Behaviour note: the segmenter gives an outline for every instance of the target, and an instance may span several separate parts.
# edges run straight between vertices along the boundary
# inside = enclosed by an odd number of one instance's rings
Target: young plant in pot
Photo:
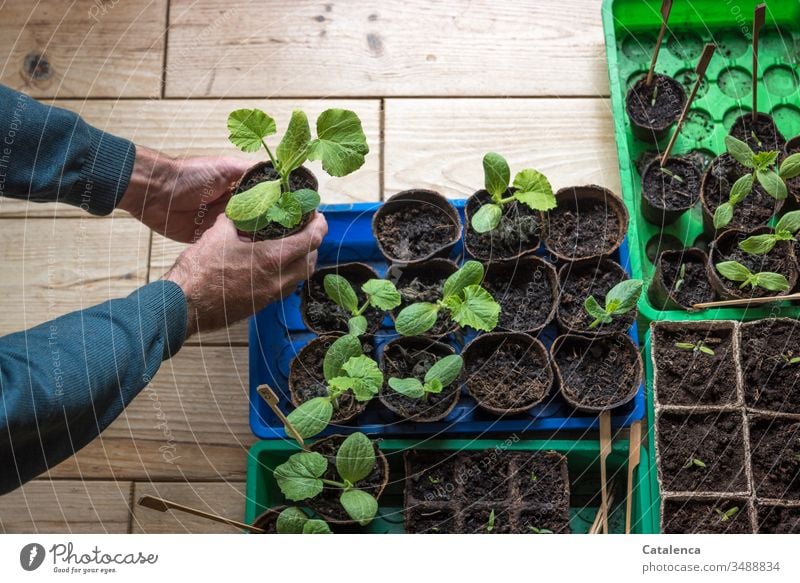
[[[401,297],[401,304],[391,312],[392,319],[396,321],[397,313],[409,305],[420,302],[434,303],[441,298],[445,280],[458,270],[458,266],[451,260],[442,258],[435,258],[424,262],[401,266],[395,265],[390,267],[386,277],[394,282]],[[427,334],[436,337],[445,335],[456,331],[458,324],[451,320],[445,311],[440,311],[435,324]]]
[[[320,434],[331,422],[346,422],[364,410],[367,404],[379,391],[383,383],[383,375],[376,361],[363,354],[362,344],[358,337],[347,334],[335,340],[325,354],[322,363],[323,379],[317,379],[314,367],[318,366],[318,353],[309,352],[317,361],[307,364],[303,350],[292,363],[289,382],[292,401],[296,407],[286,418],[304,439]],[[306,381],[301,386],[299,379]]]
[[[745,390],[745,404],[753,410],[774,413],[800,414],[800,326],[797,320],[786,318],[770,318],[741,324],[740,330],[740,351],[742,372]]]
[[[368,308],[384,311],[389,311],[399,306],[401,302],[400,294],[392,282],[381,279],[369,279],[360,287],[366,298],[361,304],[351,284],[343,276],[333,273],[329,273],[324,276],[324,288],[327,295],[337,306],[350,313],[351,317],[348,321],[348,334],[359,336],[367,331],[369,324],[364,314]]]
[[[484,276],[484,266],[476,261],[467,261],[460,269],[445,281],[441,297],[435,302],[418,302],[404,308],[398,315],[395,322],[396,331],[403,336],[415,336],[425,334],[436,324],[439,313],[443,311],[448,314],[449,319],[463,327],[471,327],[477,330],[490,331],[496,328],[500,312],[500,306],[486,290],[480,286]]]
[[[312,173],[301,165],[308,160],[321,160],[324,171],[333,176],[340,177],[351,173],[361,167],[369,150],[360,120],[354,112],[341,109],[329,109],[321,113],[316,122],[317,137],[312,139],[306,114],[298,109],[293,112],[285,134],[273,153],[265,139],[277,132],[275,120],[260,109],[240,109],[232,112],[228,117],[229,140],[243,152],[256,152],[263,147],[270,161],[260,163],[248,170],[233,188],[232,196],[226,208],[226,214],[234,223],[241,233],[255,241],[283,238],[303,228],[320,202],[317,180]]]
[[[648,298],[651,304],[658,310],[683,310],[692,311],[695,304],[713,301],[717,297],[708,276],[707,269],[708,257],[703,250],[695,248],[676,250],[669,250],[661,252],[656,263],[656,270],[648,290]]]
[[[655,143],[666,137],[670,128],[679,118],[687,99],[683,86],[674,78],[661,74],[654,74],[649,84],[646,76],[640,79],[631,87],[626,97],[626,109],[634,136],[647,143]]]
[[[584,303],[585,310],[593,319],[589,326],[589,330],[597,329],[612,324],[616,317],[622,316],[635,310],[644,284],[643,280],[633,279],[623,281],[613,287],[606,295],[602,305],[591,295],[587,297]]]
[[[296,502],[304,501],[316,514],[331,523],[357,523],[364,527],[373,520],[378,510],[378,501],[388,482],[389,474],[388,462],[377,446],[361,432],[346,437],[339,435],[328,437],[313,444],[309,450],[294,454],[285,462],[274,469],[274,477],[281,491],[287,499]]]
[[[693,207],[699,199],[700,193],[701,174],[695,163],[680,157],[669,157],[664,165],[659,157],[647,165],[641,177],[641,211],[646,220],[652,224],[659,226],[664,226],[672,224],[685,212]]]
[[[458,242],[461,235],[461,220],[455,207],[442,195],[433,191],[421,189],[416,189],[401,192],[389,198],[375,213],[372,220],[372,230],[380,251],[390,263],[401,264],[417,263],[436,257],[447,257]]]
[[[330,527],[324,520],[309,517],[305,511],[297,507],[291,506],[282,506],[268,509],[254,520],[253,525],[263,529],[266,534],[332,534]]]
[[[458,401],[460,390],[458,379],[461,373],[463,362],[461,356],[455,355],[451,346],[419,337],[401,337],[388,343],[383,352],[381,362],[386,382],[379,396],[380,400],[389,410],[406,419],[419,422],[431,422],[443,419],[452,411]]]
[[[729,136],[744,142],[755,151],[763,151],[782,150],[787,140],[778,129],[773,118],[766,113],[758,112],[754,122],[752,112],[747,112],[736,119],[729,130]]]
[[[686,495],[662,497],[660,532],[664,534],[752,534],[754,530],[752,504],[747,498],[726,496],[718,498],[714,498]]]
[[[540,243],[540,231],[543,220],[541,212],[556,208],[555,199],[551,185],[544,175],[533,169],[524,169],[517,173],[512,184],[509,165],[501,155],[491,152],[484,155],[483,164],[486,188],[473,194],[467,202],[465,213],[468,226],[465,237],[465,248],[470,255],[478,260],[513,259],[536,250]]]
[[[609,256],[619,249],[627,233],[629,214],[622,200],[609,190],[599,186],[588,186],[563,188],[556,193],[556,208],[546,213],[545,247],[560,260],[568,262]]]

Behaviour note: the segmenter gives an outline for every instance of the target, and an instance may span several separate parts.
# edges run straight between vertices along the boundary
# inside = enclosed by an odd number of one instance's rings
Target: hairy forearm
[[[174,191],[178,174],[178,163],[171,157],[146,147],[137,146],[133,169],[128,185],[117,208],[128,212],[135,217],[141,219],[147,209],[151,210],[155,206],[160,208],[161,212],[167,213],[170,195]]]

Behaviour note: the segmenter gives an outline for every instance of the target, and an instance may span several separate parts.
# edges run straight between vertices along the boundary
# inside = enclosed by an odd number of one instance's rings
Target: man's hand
[[[314,270],[318,249],[327,231],[327,223],[321,213],[316,213],[311,222],[301,231],[284,239],[254,243],[240,240],[235,225],[224,215],[219,216],[213,226],[194,244],[183,252],[164,278],[178,284],[185,293],[189,306],[187,338],[199,331],[207,332],[227,326],[256,312],[269,303],[290,294],[299,282],[307,279]]]
[[[229,197],[229,187],[253,164],[249,161],[234,157],[200,157],[177,160],[144,147],[137,146],[135,163],[129,185],[117,208],[127,211],[153,230],[169,238],[183,242],[194,242],[215,223],[216,217],[223,213]]]

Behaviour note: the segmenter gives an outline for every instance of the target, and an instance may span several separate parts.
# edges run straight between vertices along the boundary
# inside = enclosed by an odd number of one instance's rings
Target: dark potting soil
[[[303,229],[308,223],[313,213],[307,213],[296,226],[288,229],[276,223],[271,223],[265,228],[255,232],[249,232],[238,231],[242,235],[248,237],[254,241],[274,240],[289,236]],[[246,191],[260,183],[280,179],[280,174],[269,165],[247,177],[233,192],[233,196]],[[289,178],[289,187],[292,192],[303,189],[309,189],[316,190],[317,186],[315,182],[311,177],[299,172],[293,172]]]
[[[407,266],[395,282],[402,299],[401,305],[393,312],[397,314],[410,304],[421,302],[435,303],[442,298],[444,282],[452,272],[446,274],[436,271]],[[435,324],[427,334],[433,336],[440,336],[455,330],[458,326],[450,320],[447,310],[440,310]]]
[[[657,418],[658,452],[662,491],[679,492],[742,492],[748,490],[745,468],[745,455],[742,417],[740,413],[724,413],[715,412],[686,415],[675,413],[664,413]],[[693,458],[704,462],[705,468],[694,464],[685,468]]]
[[[456,490],[456,467],[458,462],[458,455],[452,452],[448,457],[440,453],[431,453],[420,451],[410,451],[406,457],[406,489],[415,501],[434,502],[447,502],[454,498]]]
[[[432,343],[423,349],[395,344],[388,346],[383,355],[384,384],[381,389],[381,397],[389,405],[400,413],[404,417],[410,419],[423,419],[441,416],[452,405],[460,390],[460,384],[458,380],[443,388],[440,393],[427,393],[424,399],[413,399],[405,396],[395,391],[388,386],[388,379],[392,377],[401,378],[416,378],[422,382],[427,372],[435,362],[452,353],[444,347]]]
[[[478,233],[472,229],[471,225],[467,227],[465,239],[470,254],[478,260],[499,260],[512,258],[528,251],[533,251],[539,246],[541,237],[541,220],[539,212],[532,209],[526,205],[514,201],[502,206],[503,213],[499,226],[487,233]],[[491,202],[491,196],[485,191],[480,191],[469,199],[468,206],[469,215],[472,216],[484,204]],[[504,196],[508,196],[512,193],[508,191]]]
[[[614,335],[595,339],[587,346],[565,343],[561,344],[555,355],[555,360],[560,372],[562,391],[583,407],[595,409],[613,408],[632,395],[638,387],[640,380],[640,365],[626,343],[627,337]]]
[[[755,124],[752,120],[752,115],[748,113],[737,118],[734,122],[729,132],[734,137],[747,143],[753,151],[781,151],[786,141],[784,137],[777,128],[773,119],[769,116],[765,114],[758,115]]]
[[[368,280],[377,277],[365,267],[341,265],[333,269],[317,270],[305,284],[305,312],[306,318],[314,327],[318,333],[341,332],[348,332],[348,321],[352,315],[327,297],[324,287],[324,276],[330,273],[336,273],[349,281],[353,288],[358,299],[358,305],[362,306],[366,300],[366,296],[360,287]],[[379,328],[384,316],[382,311],[369,307],[364,313],[368,323],[368,332],[374,332]]]
[[[336,487],[325,485],[322,492],[316,497],[307,501],[308,506],[324,517],[328,517],[332,520],[338,520],[347,521],[351,520],[343,508],[339,500],[342,490]],[[336,469],[336,452],[345,438],[337,436],[319,441],[310,446],[311,450],[321,454],[328,460],[328,467],[323,477],[324,479],[343,482]],[[376,456],[376,462],[371,473],[364,479],[354,485],[358,488],[367,492],[378,498],[379,491],[385,480],[385,467],[381,462],[381,458]],[[377,456],[379,448],[374,444]]]
[[[733,350],[733,327],[723,324],[715,328],[713,322],[706,330],[689,329],[678,331],[656,326],[653,331],[653,354],[658,377],[656,389],[656,397],[660,405],[682,405],[686,406],[703,405],[731,405],[736,402],[737,394],[736,356]],[[715,355],[709,355],[697,350],[689,350],[677,348],[676,343],[696,344],[702,342],[713,351]]]
[[[517,338],[492,337],[472,344],[464,354],[465,364],[465,377],[470,394],[483,406],[504,410],[516,409],[537,403],[548,393],[551,385],[551,374],[547,360],[532,345]]]
[[[498,328],[502,330],[523,332],[538,330],[548,323],[557,292],[553,288],[545,267],[537,264],[515,263],[508,266],[497,264],[490,264],[483,285],[501,306]]]
[[[405,512],[406,516],[405,518],[406,532],[417,534],[455,534],[460,533],[455,509],[441,506],[428,506],[423,504],[419,504],[412,507],[406,507]]]
[[[724,261],[735,261],[747,267],[752,273],[767,272],[783,274],[791,284],[797,268],[793,255],[791,245],[787,242],[779,242],[767,255],[758,255],[750,254],[739,248],[739,242],[747,238],[750,233],[742,232],[735,236],[730,236],[715,242],[714,247],[711,251],[711,260],[715,266]],[[777,292],[768,290],[760,287],[740,289],[740,284],[729,280],[718,274],[726,289],[748,297],[762,297],[776,295]]]
[[[792,364],[787,363],[793,358],[800,357],[800,321],[772,320],[768,319],[745,324],[741,328],[741,358],[745,392],[745,402],[748,407],[779,413],[800,413],[800,363]]]
[[[670,254],[666,255],[660,255],[662,277],[666,289],[671,291],[673,299],[680,305],[688,308],[697,303],[713,301],[716,296],[714,289],[709,280],[706,265],[700,258],[690,255],[679,256]],[[684,265],[683,282],[677,291],[675,291],[676,284],[680,278],[681,265]]]
[[[800,507],[789,507],[764,504],[760,504],[757,509],[758,533],[763,534],[800,534]]]
[[[704,500],[691,500],[669,499],[664,503],[662,522],[662,533],[667,534],[746,534],[753,533],[746,500],[740,499]],[[740,509],[733,516],[724,521],[723,515],[735,508]]]
[[[667,128],[678,119],[685,103],[686,95],[677,81],[664,75],[655,75],[650,86],[646,85],[646,78],[639,80],[629,91],[626,98],[626,110],[632,121],[638,125],[650,128],[659,129]]]
[[[749,420],[752,473],[755,492],[759,498],[794,500],[800,500],[800,421],[793,419],[782,419],[771,417],[753,416]]]
[[[533,452],[528,458],[519,460],[516,478],[520,497],[524,500],[542,502],[545,509],[555,508],[561,512],[568,511],[569,505],[569,479],[566,465],[562,463],[564,456],[555,452]]]
[[[713,160],[704,187],[704,200],[712,216],[718,207],[729,200],[730,191],[734,183],[742,176],[747,173],[747,169],[726,153]],[[734,206],[733,218],[726,228],[752,229],[767,223],[772,215],[780,208],[780,203],[772,197],[756,182],[752,191],[744,200]]]
[[[460,227],[441,209],[431,204],[409,202],[402,205],[398,203],[393,205],[393,209],[380,216],[375,225],[376,234],[388,255],[400,261],[415,261],[434,253],[449,245],[459,234]]]
[[[682,210],[690,208],[698,201],[700,188],[701,174],[691,162],[678,158],[669,158],[664,166],[653,164],[643,177],[643,188],[642,193],[645,198],[653,207],[666,210]]]
[[[300,404],[313,398],[328,395],[328,390],[323,371],[323,362],[325,354],[330,346],[336,338],[331,336],[323,341],[319,340],[313,341],[303,348],[298,354],[290,369],[290,385],[293,389],[295,397]],[[349,390],[337,398],[331,422],[335,423],[349,418],[365,409],[366,404],[357,402]],[[362,340],[362,347],[366,355],[374,355],[374,345],[371,340]]]
[[[556,507],[549,507],[544,506],[522,510],[520,514],[515,534],[546,534],[541,531],[549,531],[554,534],[569,534],[571,531],[569,523],[564,522],[562,511]]]
[[[573,204],[563,204],[548,212],[548,225],[547,246],[550,250],[567,257],[587,257],[595,255],[605,255],[624,235],[624,230],[620,224],[620,219],[609,206],[598,200],[582,200],[579,209]]]
[[[623,270],[614,264],[605,262],[597,262],[597,264],[570,267],[562,269],[560,273],[567,276],[559,278],[560,291],[558,309],[558,317],[561,325],[568,331],[580,331],[594,334],[598,332],[627,332],[636,317],[637,309],[632,310],[626,314],[615,316],[610,324],[600,324],[594,328],[588,328],[595,319],[584,309],[584,302],[591,294],[602,305],[607,294],[614,286],[628,278]]]
[[[473,505],[462,510],[463,532],[467,534],[510,534],[512,530],[510,509],[504,505]],[[494,512],[494,519],[490,518]]]
[[[470,502],[479,500],[487,502],[494,501],[503,501],[509,499],[512,486],[511,482],[517,475],[510,473],[510,460],[508,455],[493,455],[482,452],[473,452],[463,455],[458,475],[463,481],[461,494],[463,499]]]

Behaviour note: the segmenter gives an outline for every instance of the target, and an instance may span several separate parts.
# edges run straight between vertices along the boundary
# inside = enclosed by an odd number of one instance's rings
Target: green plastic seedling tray
[[[674,3],[667,32],[657,61],[656,72],[680,79],[688,93],[695,79],[694,70],[705,43],[713,41],[718,47],[673,152],[673,156],[698,151],[708,160],[724,151],[724,137],[737,117],[752,110],[752,48],[745,32],[752,30],[753,9],[761,0],[694,0]],[[668,139],[656,146],[639,141],[633,136],[625,107],[627,90],[647,72],[661,20],[660,12],[661,0],[605,0],[602,8],[612,105],[623,198],[630,211],[631,221],[628,234],[633,277],[651,280],[655,270],[653,259],[677,241],[684,247],[707,246],[709,233],[704,234],[699,203],[673,224],[662,229],[647,222],[640,211],[641,178],[634,163],[643,152],[663,150]],[[773,116],[779,129],[787,139],[800,134],[800,94],[798,90],[798,65],[800,61],[800,3],[793,1],[769,2],[766,23],[760,35],[758,97],[759,111]],[[638,304],[643,333],[650,321],[665,320],[753,319],[769,316],[800,316],[800,308],[784,303],[756,309],[715,308],[692,312],[655,309],[644,293]]]
[[[381,498],[378,516],[368,527],[335,527],[336,532],[364,532],[374,534],[403,533],[403,486],[404,478],[403,453],[411,449],[431,451],[526,451],[555,450],[567,456],[571,487],[571,528],[574,533],[587,533],[597,513],[600,487],[599,442],[583,440],[535,440],[510,438],[505,440],[499,439],[450,439],[421,441],[406,439],[381,440],[380,445],[390,464],[390,482]],[[248,462],[245,519],[250,524],[263,510],[286,503],[272,475],[272,470],[300,449],[294,442],[279,440],[264,440],[254,444],[249,451]],[[622,498],[627,478],[628,440],[615,441],[607,464],[609,480],[616,482],[619,502],[615,502],[610,517],[610,531],[618,533],[624,532],[625,505]],[[633,510],[632,529],[634,533],[649,534],[653,532],[652,505],[650,501],[651,485],[650,464],[640,463],[634,475]],[[647,460],[646,453],[642,449],[641,460]]]
[[[657,466],[655,444],[655,411],[654,404],[653,367],[651,359],[651,331],[649,328],[645,335],[644,345],[645,385],[647,408],[647,445],[646,454],[642,456],[641,465],[648,465],[651,509],[650,514],[654,533],[660,533],[660,511],[661,501],[660,490],[657,475]]]

